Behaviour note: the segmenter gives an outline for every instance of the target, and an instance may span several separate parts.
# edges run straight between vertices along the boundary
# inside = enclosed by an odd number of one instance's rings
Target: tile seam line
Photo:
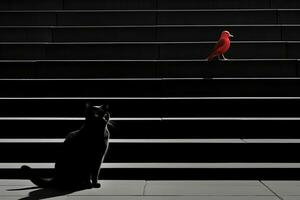
[[[278,199],[283,200],[285,199],[283,198],[273,190],[261,180],[258,181],[268,190],[275,195]]]
[[[147,180],[144,180],[144,183],[142,196],[146,196],[146,190],[148,182]]]
[[[248,143],[247,139],[243,138],[241,138],[241,142],[242,140],[245,144],[249,144]]]

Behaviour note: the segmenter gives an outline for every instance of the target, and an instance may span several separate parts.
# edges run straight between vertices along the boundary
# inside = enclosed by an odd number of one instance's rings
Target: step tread
[[[117,59],[119,60],[113,59],[102,59],[104,60],[89,59],[85,60],[81,59],[80,60],[74,59],[63,60],[57,59],[50,60],[44,59],[28,59],[24,60],[20,59],[21,60],[7,59],[2,59],[1,58],[0,63],[37,63],[41,62],[54,63],[59,63],[57,62],[64,63],[74,63],[79,62],[77,63],[83,62],[88,63],[93,62],[91,63],[112,62],[130,62],[155,62],[159,63],[174,62],[197,62],[202,63],[202,62],[206,63],[209,62],[205,59]],[[298,61],[299,63],[300,59],[292,58],[260,58],[262,59],[257,58],[253,58],[245,59],[247,58],[243,58],[241,59],[229,59],[228,62],[240,62],[244,63],[249,62],[258,62],[256,61],[263,62],[284,61],[288,62],[293,61]],[[222,61],[219,62],[222,63]]]
[[[194,143],[198,144],[205,143],[244,143],[246,142],[242,139],[111,139],[110,138],[109,143],[156,143],[171,143],[175,144],[188,143]],[[60,143],[64,141],[64,139],[59,138],[55,139],[51,138],[52,139],[27,139],[21,138],[23,139],[0,139],[0,143]],[[296,143],[300,143],[300,139],[296,140],[298,139],[292,140],[286,141],[282,140],[278,141],[281,143],[289,143],[291,142]],[[249,144],[252,141],[248,141]],[[258,139],[258,143],[260,142]]]
[[[223,26],[230,27],[300,27],[300,25],[298,24],[251,24],[247,25],[243,24],[215,24],[217,25],[211,24],[213,25],[205,24],[190,24],[192,25],[186,24],[181,24],[175,25],[177,24],[173,24],[167,25],[169,24],[165,24],[161,25],[110,25],[112,26],[104,25],[72,25],[68,26],[62,25],[40,25],[42,26],[32,25],[27,26],[21,25],[16,25],[8,26],[6,25],[0,26],[0,29],[19,29],[17,28],[24,29],[69,29],[78,28],[82,29],[99,28],[151,28],[182,28],[186,27],[190,28],[196,27],[194,28],[201,27],[225,27]]]
[[[300,143],[300,139],[269,139],[271,138],[265,139],[249,139],[245,138],[239,139],[175,139],[171,138],[169,139],[111,139],[110,138],[109,143],[148,143],[146,144],[155,143],[166,143],[164,144],[170,143],[174,144],[189,143],[194,143],[198,144],[207,143],[207,144],[212,143],[216,144],[221,143],[254,143],[254,144],[259,143],[259,144],[263,143],[264,144],[268,143],[277,144],[296,144]],[[64,138],[50,138],[52,139],[46,138],[48,139],[42,138],[34,138],[30,139],[22,138],[15,138],[11,139],[8,138],[4,139],[0,139],[0,143],[62,143],[64,140]]]
[[[259,168],[263,169],[266,168],[300,168],[300,163],[262,163],[264,162],[256,163],[221,163],[223,162],[217,163],[108,163],[104,162],[101,166],[101,168],[106,169],[112,168],[116,169],[129,168],[168,168],[172,169],[181,168],[187,169],[192,168],[216,168],[214,169],[223,168],[241,169],[246,168],[244,169],[250,168],[254,169]],[[27,165],[33,168],[43,169],[54,168],[54,163],[0,163],[0,169],[19,169],[23,165]]]
[[[0,42],[0,45],[151,45],[158,44],[156,45],[171,44],[214,44],[217,42],[215,41],[176,41],[172,42],[166,41],[154,41],[130,42],[122,42],[116,41],[118,42]],[[300,41],[281,41],[277,40],[279,41],[231,41],[231,44],[255,44],[253,43],[262,44],[299,44],[300,42]],[[287,59],[281,58],[281,60],[289,60]],[[294,59],[290,59],[293,60],[297,60],[295,57]],[[245,57],[243,60],[247,60]],[[239,59],[234,59],[237,60],[241,60]],[[263,57],[262,59],[259,60],[263,60]],[[190,60],[192,59],[187,59]],[[273,59],[268,59],[271,60]]]
[[[113,117],[109,119],[112,121],[240,121],[238,120],[246,121],[299,121],[300,117],[153,117],[149,118],[145,117],[140,117],[136,118],[132,117],[128,118],[129,117],[115,118]],[[0,121],[84,121],[85,117],[0,117]]]

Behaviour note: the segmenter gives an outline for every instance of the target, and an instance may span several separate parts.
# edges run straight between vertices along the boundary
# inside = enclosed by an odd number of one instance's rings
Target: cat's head
[[[94,121],[101,122],[106,124],[109,123],[110,118],[110,114],[108,110],[108,105],[99,105],[101,106],[90,104],[92,103],[87,103],[86,106],[86,115],[85,113],[86,120],[90,121]]]

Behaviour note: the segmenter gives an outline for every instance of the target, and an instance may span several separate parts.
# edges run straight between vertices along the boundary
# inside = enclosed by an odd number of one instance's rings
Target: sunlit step
[[[222,120],[249,120],[254,121],[252,120],[259,121],[257,120],[264,121],[281,121],[285,120],[292,121],[290,120],[299,121],[300,117],[161,117],[141,118],[129,118],[123,117],[125,118],[110,118],[112,122],[113,121],[132,121],[130,120],[139,121],[147,121],[152,120],[150,121],[159,120],[170,120],[168,121],[176,120],[174,121],[181,120],[190,120],[188,121],[195,120],[199,120],[197,121],[204,120],[213,120],[217,121]],[[15,120],[15,121],[19,120],[24,121],[82,121],[86,118],[80,117],[0,117],[0,121],[11,120],[9,121]]]
[[[227,143],[225,144],[232,143],[259,143],[290,144],[300,144],[300,139],[109,139],[110,144],[111,143],[176,143],[180,144],[185,143]],[[12,138],[14,139],[0,139],[0,143],[62,143],[64,140],[64,138],[38,139],[26,139],[22,138],[18,139]]]
[[[244,169],[250,168],[252,169],[259,168],[263,169],[268,168],[300,168],[300,163],[103,163],[100,168],[108,168],[106,169],[113,168],[119,169],[124,168],[169,168],[173,169],[184,168],[199,169],[204,168],[211,168],[220,169],[224,168],[241,169],[246,168]],[[0,169],[18,169],[23,165],[27,165],[33,168],[45,169],[54,168],[55,163],[0,163]]]

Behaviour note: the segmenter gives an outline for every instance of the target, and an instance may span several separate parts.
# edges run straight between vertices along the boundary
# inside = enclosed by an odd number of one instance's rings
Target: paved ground
[[[137,181],[115,180],[110,181],[110,180],[101,181],[102,185],[101,189],[94,189],[71,192],[62,192],[51,190],[35,188],[28,180],[0,180],[0,200],[36,200],[40,199],[63,200],[79,199],[96,200],[167,200],[253,200],[300,200],[300,181],[145,181],[141,180]]]

